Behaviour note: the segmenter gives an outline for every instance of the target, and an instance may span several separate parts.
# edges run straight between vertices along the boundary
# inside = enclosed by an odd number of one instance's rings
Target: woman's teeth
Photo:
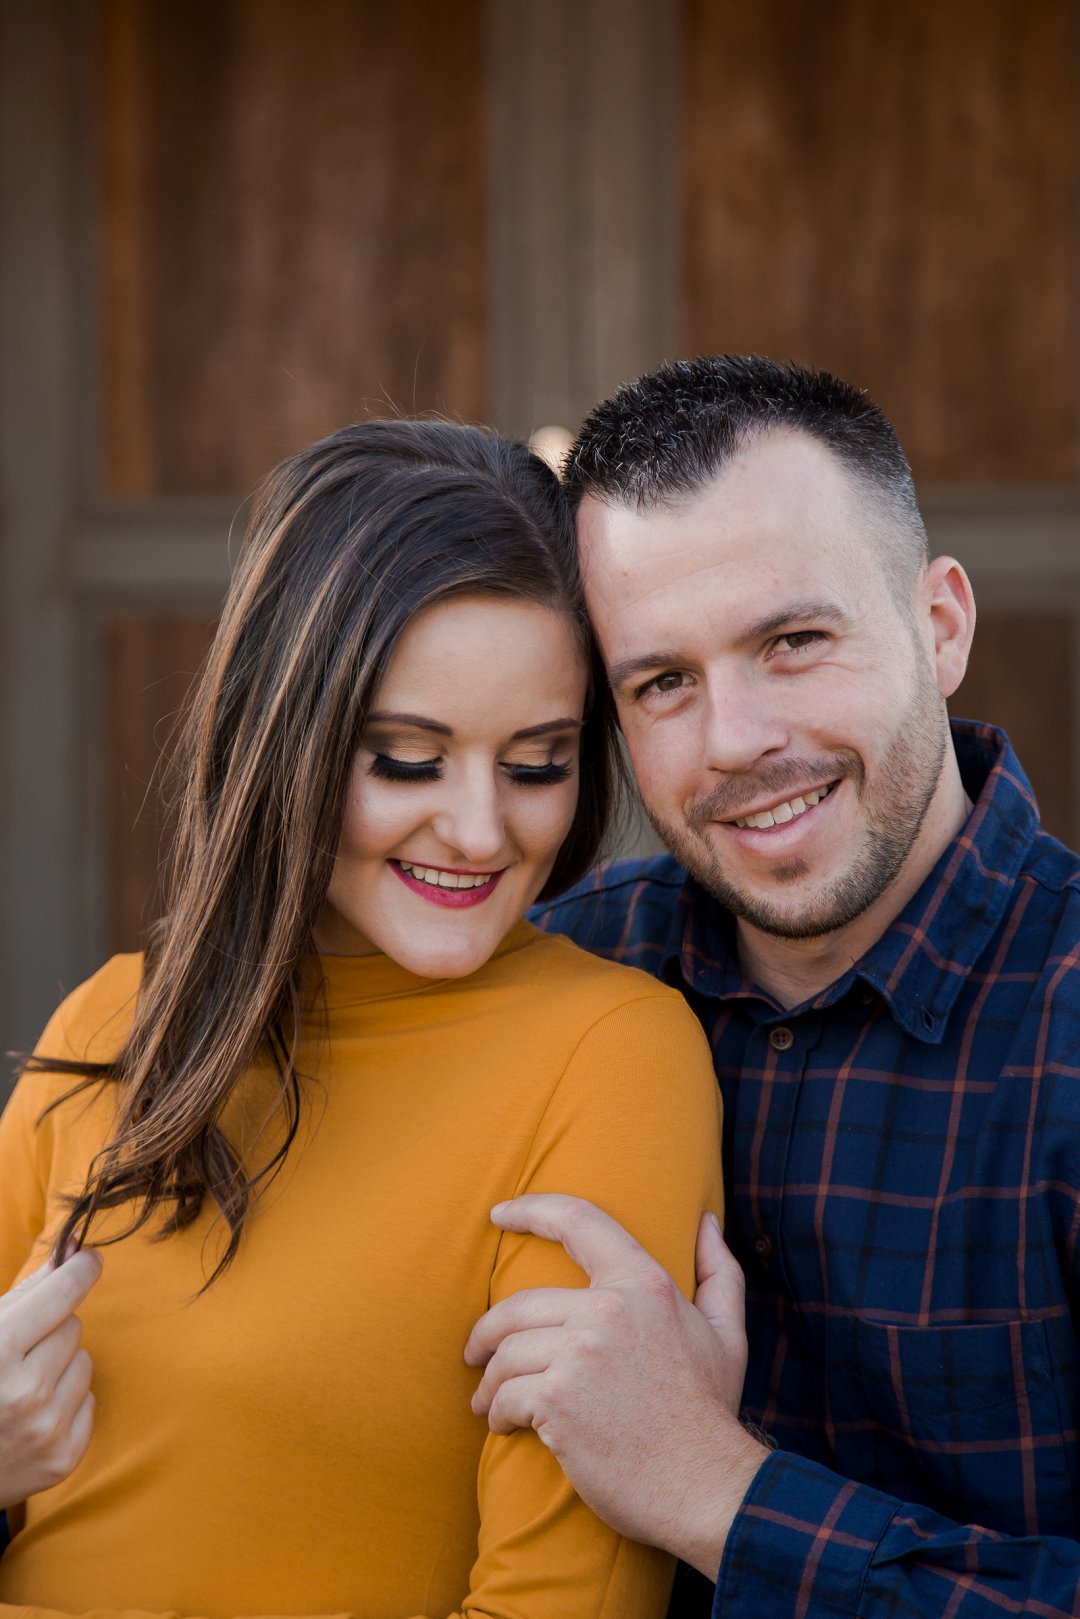
[[[469,889],[483,886],[491,882],[495,873],[473,875],[453,873],[435,868],[426,868],[403,861],[398,861],[401,869],[418,880],[431,885],[449,889]]]
[[[738,827],[764,829],[790,821],[815,805],[829,793],[831,785],[824,788],[808,792],[802,796],[798,796],[769,810],[763,811],[745,818],[737,819],[735,823]]]

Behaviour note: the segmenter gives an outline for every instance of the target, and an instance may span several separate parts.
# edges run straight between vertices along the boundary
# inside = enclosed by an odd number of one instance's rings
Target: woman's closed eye
[[[425,760],[405,760],[376,751],[368,768],[370,775],[385,780],[403,783],[435,782],[441,778],[443,762],[441,755]],[[514,785],[535,786],[555,785],[569,779],[573,770],[573,765],[552,760],[539,764],[530,764],[508,761],[501,764],[500,768]]]
[[[501,767],[516,785],[537,786],[554,785],[570,778],[574,766],[570,763],[559,763],[553,760],[542,764],[506,763]]]
[[[441,774],[442,760],[439,756],[424,760],[402,760],[386,754],[376,752],[369,766],[369,774],[381,779],[406,783],[429,782],[438,780]]]

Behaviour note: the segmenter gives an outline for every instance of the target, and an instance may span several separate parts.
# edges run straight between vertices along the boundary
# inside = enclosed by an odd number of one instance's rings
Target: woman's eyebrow
[[[375,711],[368,714],[366,724],[403,725],[425,730],[450,738],[454,735],[452,728],[445,724],[425,717],[408,713]],[[580,718],[564,717],[517,730],[512,735],[511,740],[521,740],[537,736],[582,728],[583,722]]]
[[[552,733],[578,729],[582,728],[584,721],[578,718],[561,718],[515,731],[512,735],[511,740],[520,740]]]
[[[366,724],[393,724],[404,725],[429,731],[448,737],[453,735],[452,729],[445,724],[422,716],[406,713],[389,713],[381,711],[373,711],[366,716]]]

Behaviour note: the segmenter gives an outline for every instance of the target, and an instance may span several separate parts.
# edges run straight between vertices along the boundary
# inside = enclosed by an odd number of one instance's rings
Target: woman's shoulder
[[[92,976],[67,995],[50,1020],[36,1048],[36,1055],[43,1060],[51,1058],[65,1062],[109,1062],[118,1054],[130,1029],[143,970],[142,953],[115,955]]]
[[[504,959],[510,971],[528,988],[541,995],[556,997],[564,1010],[575,1004],[596,1018],[627,1004],[648,1000],[661,1002],[697,1022],[681,993],[642,970],[590,953],[564,936],[548,933],[525,921],[512,934],[513,948]]]

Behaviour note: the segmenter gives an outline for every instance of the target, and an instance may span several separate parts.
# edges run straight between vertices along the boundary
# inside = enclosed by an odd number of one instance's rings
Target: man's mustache
[[[792,758],[779,761],[751,775],[741,775],[718,782],[710,792],[690,802],[685,809],[685,821],[692,830],[700,832],[711,822],[735,819],[773,799],[791,798],[800,791],[833,782],[842,777],[852,776],[857,788],[861,785],[863,770],[859,757],[848,749],[833,754],[809,758]]]

